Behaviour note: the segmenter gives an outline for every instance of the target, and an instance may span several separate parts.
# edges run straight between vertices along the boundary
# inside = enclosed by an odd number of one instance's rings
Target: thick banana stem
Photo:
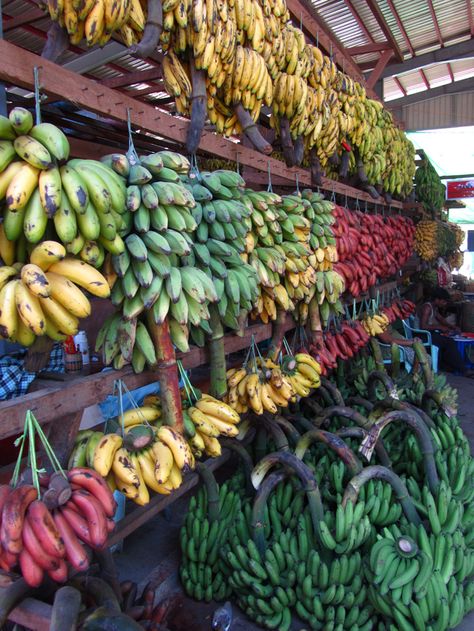
[[[397,498],[400,502],[404,513],[408,520],[417,526],[421,524],[421,520],[404,483],[399,476],[385,467],[377,465],[373,465],[365,468],[349,482],[344,493],[342,504],[345,507],[348,501],[352,501],[354,505],[357,501],[361,487],[370,479],[380,479],[389,483],[394,491]]]
[[[391,348],[391,375],[392,379],[398,379],[400,372],[400,348],[397,343],[392,343]]]
[[[344,463],[347,467],[349,472],[352,477],[358,474],[362,468],[362,464],[345,442],[338,435],[319,429],[313,429],[302,436],[296,445],[295,454],[299,459],[303,460],[305,453],[313,442],[321,442],[328,446]]]
[[[398,396],[397,390],[395,384],[386,373],[379,370],[375,370],[370,373],[368,377],[368,393],[369,397],[373,402],[377,401],[377,384],[382,384],[385,390],[388,397],[397,398]]]
[[[71,585],[90,596],[94,601],[98,607],[103,607],[109,610],[111,614],[116,613],[120,613],[120,605],[113,589],[106,581],[98,577],[92,576],[75,576],[70,582]]]
[[[186,141],[187,150],[191,155],[195,153],[199,146],[207,115],[207,99],[206,90],[205,71],[196,69],[194,60],[191,55],[189,64],[191,73],[192,91],[191,118]]]
[[[369,431],[372,426],[369,420],[364,416],[355,410],[345,406],[332,406],[323,410],[322,414],[314,420],[315,425],[319,427],[328,422],[332,418],[336,417],[346,419],[351,421],[357,425]]]
[[[284,158],[287,166],[291,167],[296,164],[296,160],[295,151],[290,131],[289,122],[288,118],[284,117],[281,117],[280,122],[280,131],[281,145]]]
[[[273,417],[271,417],[266,414],[262,415],[264,416],[255,417],[255,421],[262,425],[265,430],[273,439],[275,446],[278,451],[289,451],[289,446],[288,441],[285,434],[282,430],[279,425],[275,424]]]
[[[247,495],[253,495],[253,487],[251,481],[251,473],[254,465],[251,457],[246,448],[240,443],[232,439],[221,437],[218,439],[222,446],[234,452],[240,459],[244,472],[246,483],[246,489]]]
[[[4,624],[6,623],[10,611],[21,601],[29,596],[33,596],[37,591],[36,589],[30,587],[22,577],[17,580],[15,580],[3,587],[0,592],[0,628],[4,628]]]
[[[323,408],[317,401],[310,397],[306,397],[303,399],[301,399],[301,404],[305,407],[309,408],[309,409],[313,414],[318,415],[322,414],[324,410],[324,406]]]
[[[383,400],[377,402],[377,408],[397,410],[402,411],[407,410],[412,412],[418,416],[429,428],[435,428],[436,426],[432,419],[427,415],[425,411],[410,403],[405,401],[401,401],[392,397],[388,397]]]
[[[316,295],[310,300],[309,307],[309,319],[310,335],[311,342],[314,346],[318,346],[322,339],[323,334],[319,308],[317,297]]]
[[[254,448],[254,458],[257,462],[264,458],[267,453],[268,435],[266,428],[262,427],[258,427],[257,431],[256,438],[253,442]]]
[[[264,532],[265,530],[265,521],[264,516],[268,498],[278,485],[287,478],[289,472],[283,471],[278,471],[270,474],[261,485],[257,493],[253,504],[252,517],[252,538],[260,554],[263,558],[266,548],[266,544]]]
[[[349,169],[350,159],[350,151],[344,150],[343,150],[339,167],[339,177],[344,179],[347,178]]]
[[[340,391],[330,380],[325,377],[321,377],[321,386],[325,388],[330,394],[332,398],[334,404],[337,405],[344,406],[345,404],[343,397]]]
[[[317,155],[317,151],[315,147],[313,147],[310,152],[310,162],[311,184],[314,187],[321,187],[323,184],[323,170],[321,166],[320,161]]]
[[[122,596],[117,569],[111,550],[107,548],[94,550],[94,556],[97,560],[100,568],[100,578],[110,586],[119,602],[122,603]]]
[[[366,174],[362,159],[359,157],[356,162],[357,166],[357,174],[361,185],[370,195],[374,199],[379,199],[380,195],[374,187],[374,186],[370,185]]]
[[[271,144],[267,142],[260,132],[256,124],[253,120],[249,112],[245,109],[241,103],[234,104],[234,111],[237,116],[243,131],[256,149],[266,155],[270,155],[273,149]]]
[[[209,306],[210,318],[210,326],[212,334],[209,340],[210,360],[210,395],[218,399],[222,399],[227,393],[226,366],[226,361],[224,339],[224,331],[217,307],[215,304]]]
[[[184,431],[181,396],[180,395],[179,380],[174,347],[171,338],[167,319],[164,323],[157,325],[154,321],[152,311],[148,311],[147,315],[148,329],[154,343],[156,356],[158,361],[157,370],[160,387],[160,393],[162,409],[162,415],[168,425],[171,425],[176,430],[181,433]]]
[[[385,427],[392,422],[396,421],[404,423],[413,429],[417,436],[421,452],[423,456],[425,472],[429,487],[432,493],[436,495],[439,485],[439,480],[434,457],[435,448],[429,430],[419,416],[412,411],[405,410],[401,411],[396,410],[388,413],[378,420],[372,427],[369,432],[367,446],[362,448],[361,451],[365,456],[370,453],[371,445],[380,440],[380,436]]]
[[[258,490],[264,478],[269,470],[275,465],[279,465],[288,469],[293,470],[294,474],[300,479],[303,491],[306,493],[314,531],[319,540],[320,538],[320,523],[324,518],[324,511],[319,489],[317,482],[310,468],[289,452],[277,452],[265,456],[255,467],[252,473],[252,482],[255,488]]]
[[[297,424],[299,428],[300,428],[306,432],[315,429],[315,424],[310,420],[304,416],[299,414],[295,414],[291,415],[285,414],[286,418],[293,423]]]
[[[276,362],[280,353],[285,333],[285,326],[286,322],[287,314],[285,310],[281,308],[277,308],[277,316],[275,320],[272,325],[272,336],[269,349],[267,354],[272,361]]]
[[[368,432],[360,427],[346,427],[336,432],[339,437],[343,438],[365,438]],[[378,440],[375,446],[375,451],[380,462],[383,467],[391,468],[391,462],[389,457],[383,445],[382,441]]]
[[[360,396],[352,396],[347,399],[346,402],[349,407],[358,406],[364,408],[367,412],[371,412],[374,406],[374,404],[368,400]]]
[[[294,426],[287,419],[282,416],[277,414],[273,417],[273,421],[279,425],[285,434],[290,443],[291,441],[292,447],[296,446],[300,438],[300,434]]]
[[[431,359],[421,341],[415,341],[413,344],[413,348],[415,355],[419,362],[421,366],[425,382],[425,386],[427,390],[434,390],[434,379],[432,370],[431,365]]]
[[[47,40],[41,54],[42,57],[53,62],[57,60],[62,53],[66,51],[69,45],[69,37],[66,28],[60,26],[57,22],[53,22],[49,28],[47,34]]]
[[[210,523],[211,523],[219,519],[220,515],[220,507],[219,488],[214,475],[203,463],[197,462],[196,465],[196,470],[203,482],[206,489],[208,506],[207,517]]]
[[[163,28],[163,14],[161,0],[147,0],[147,20],[141,41],[129,49],[132,54],[141,58],[147,58],[155,51],[158,45]]]
[[[294,146],[294,151],[295,163],[298,167],[302,164],[304,156],[304,142],[303,137],[304,136],[300,135],[295,139]]]
[[[378,370],[385,373],[386,371],[381,348],[379,342],[372,336],[370,340],[370,345],[375,361]]]
[[[423,410],[430,419],[433,412],[433,404],[442,412],[448,416],[452,416],[455,414],[455,410],[451,409],[444,404],[442,394],[434,390],[428,389],[423,392],[421,403],[421,406]]]

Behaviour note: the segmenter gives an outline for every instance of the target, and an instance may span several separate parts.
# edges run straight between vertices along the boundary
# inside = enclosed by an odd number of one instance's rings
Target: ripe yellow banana
[[[158,439],[165,443],[169,447],[173,454],[174,461],[180,470],[186,471],[194,468],[194,457],[189,446],[184,438],[180,434],[170,427],[166,426],[161,426],[158,431]]]
[[[123,440],[121,436],[113,433],[114,434],[105,434],[95,448],[93,459],[93,467],[101,476],[106,477],[109,473],[112,467],[116,451],[122,446]]]
[[[227,423],[236,424],[240,422],[240,416],[231,407],[207,394],[203,394],[200,400],[196,401],[195,407],[202,411],[205,414],[209,414]]]
[[[154,473],[155,478],[158,484],[162,485],[168,481],[174,462],[173,454],[169,447],[160,441],[155,441],[151,447],[152,454],[155,462]]]
[[[68,309],[70,313],[79,318],[84,318],[90,315],[91,311],[91,306],[90,302],[83,292],[73,283],[66,278],[58,274],[51,272],[47,272],[46,277],[49,283],[51,297]]]
[[[0,291],[0,336],[6,339],[8,338],[15,339],[18,328],[18,315],[16,303],[16,289],[19,284],[21,284],[19,280],[11,280],[6,283]]]
[[[43,271],[39,266],[30,263],[24,266],[21,271],[21,279],[24,285],[28,288],[30,292],[37,296],[43,297],[47,297],[51,295],[51,288],[48,280]]]
[[[15,298],[18,312],[25,325],[31,329],[35,335],[44,335],[45,331],[45,323],[44,314],[39,301],[44,299],[39,299],[27,289],[27,287],[20,282],[16,283]]]
[[[132,425],[141,424],[145,422],[152,422],[158,419],[161,415],[160,411],[156,407],[148,406],[142,406],[137,408],[133,408],[125,411],[122,416],[118,416],[118,422],[126,428]]]
[[[48,271],[51,265],[56,262],[61,261],[66,255],[66,250],[62,244],[54,241],[44,241],[37,245],[32,251],[30,257],[30,262],[40,267],[44,271]]]

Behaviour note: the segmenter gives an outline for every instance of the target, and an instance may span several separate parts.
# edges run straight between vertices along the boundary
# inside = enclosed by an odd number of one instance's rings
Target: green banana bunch
[[[444,207],[445,201],[445,187],[435,169],[428,158],[424,158],[421,165],[417,169],[414,177],[416,190],[416,199],[421,202],[427,211],[439,211]]]
[[[192,497],[189,505],[188,512],[180,533],[180,540],[182,556],[180,567],[180,578],[186,592],[190,597],[208,602],[212,600],[221,601],[226,599],[232,592],[221,567],[220,551],[227,541],[229,527],[233,522],[240,508],[240,498],[238,492],[231,490],[231,484],[225,483],[219,488],[218,517],[210,521],[208,500],[206,490],[201,487],[197,495]]]

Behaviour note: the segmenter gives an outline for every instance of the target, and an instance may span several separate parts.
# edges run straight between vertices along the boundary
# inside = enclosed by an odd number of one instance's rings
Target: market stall
[[[4,340],[30,351],[13,366],[23,376],[34,358],[50,371],[51,357],[60,352],[66,374],[51,381],[37,367],[21,394],[11,388],[0,403],[0,440],[15,441],[14,457],[3,463],[0,493],[0,626],[8,620],[32,629],[167,628],[177,605],[148,586],[142,593],[117,573],[110,549],[178,499],[190,496],[180,536],[179,574],[183,592],[195,601],[235,604],[261,627],[288,630],[294,622],[314,628],[454,628],[474,606],[473,574],[472,457],[456,416],[456,393],[432,367],[432,359],[418,339],[407,345],[383,342],[416,311],[406,292],[415,290],[417,272],[439,256],[454,257],[460,245],[458,233],[438,217],[420,217],[420,207],[410,201],[414,175],[419,201],[436,206],[430,169],[415,171],[415,151],[390,112],[383,106],[354,63],[321,32],[316,46],[307,37],[319,27],[301,3],[149,2],[48,4],[48,43],[42,56],[0,39],[0,79],[9,86],[9,108],[0,118],[0,334]],[[120,90],[120,72],[100,82],[54,63],[71,45],[112,46],[116,37],[136,56],[151,59],[148,78],[159,69],[172,113]],[[83,426],[84,409],[109,401],[106,417]],[[305,30],[290,23],[288,9],[305,14]],[[214,473],[232,459],[232,475],[218,482]],[[81,366],[84,340],[87,332],[89,368]]]

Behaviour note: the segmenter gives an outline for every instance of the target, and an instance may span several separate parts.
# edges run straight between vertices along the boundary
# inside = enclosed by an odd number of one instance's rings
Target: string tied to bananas
[[[41,104],[42,96],[40,92],[39,68],[36,65],[33,70],[34,78],[34,88],[35,110],[35,124],[37,125],[41,124],[42,119],[41,118]]]
[[[124,418],[124,404],[123,400],[125,392],[132,407],[137,410],[138,414],[141,418],[141,422],[146,426],[151,427],[148,421],[143,414],[133,395],[121,378],[114,381],[112,395],[114,396],[117,392],[119,412],[119,418],[121,433],[122,437],[125,433]],[[107,421],[106,423],[105,430],[107,427]]]
[[[272,183],[271,176],[271,165],[269,160],[267,163],[268,182],[267,191],[271,193],[273,193]]]
[[[188,401],[189,405],[192,406],[200,399],[190,380],[187,371],[185,370],[181,360],[177,360],[177,364],[179,375],[184,387]]]
[[[27,410],[22,434],[14,442],[15,447],[19,447],[19,451],[13,474],[10,483],[12,487],[16,487],[19,480],[25,446],[28,444],[28,450],[27,461],[31,474],[31,482],[38,494],[38,500],[41,496],[40,475],[47,473],[44,467],[38,467],[37,456],[37,438],[43,449],[51,465],[53,472],[67,480],[66,475],[56,455],[35,416],[31,410]]]
[[[128,149],[126,155],[131,166],[140,164],[140,161],[134,145],[133,138],[133,132],[131,122],[131,108],[127,108],[127,120],[128,142]]]

